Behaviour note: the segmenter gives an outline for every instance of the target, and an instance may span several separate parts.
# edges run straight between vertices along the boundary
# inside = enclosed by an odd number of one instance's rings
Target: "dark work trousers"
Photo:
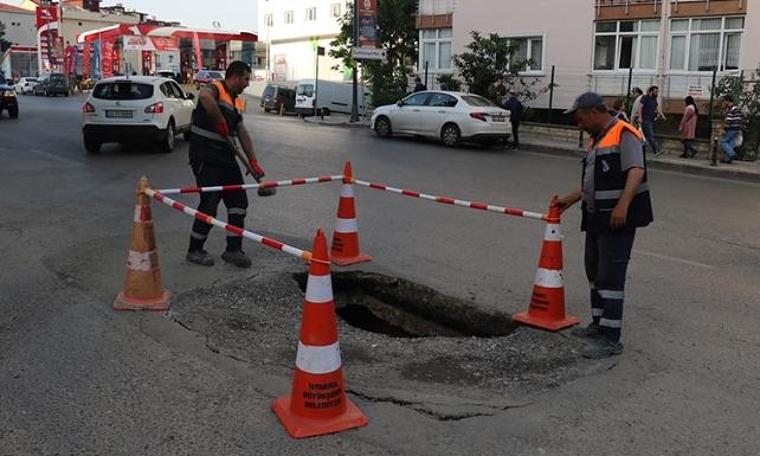
[[[245,191],[241,191],[200,193],[199,211],[216,218],[217,210],[220,200],[223,200],[228,214],[227,221],[231,225],[243,228],[248,206],[248,199]],[[204,163],[199,163],[192,166],[196,179],[197,185],[203,187],[210,186],[235,185],[244,184],[243,177],[239,168],[236,164],[227,166],[211,165]],[[196,251],[201,250],[207,238],[212,226],[198,220],[193,223],[189,251]],[[242,247],[242,237],[227,231],[227,251],[239,251]]]
[[[513,143],[512,147],[515,149],[519,149],[519,129],[520,121],[518,120],[516,121],[512,121],[511,123],[512,129]]]
[[[622,230],[624,231],[586,232],[585,267],[590,286],[590,291],[593,322],[599,325],[603,336],[614,342],[619,342],[621,334],[626,273],[635,236],[635,230]]]

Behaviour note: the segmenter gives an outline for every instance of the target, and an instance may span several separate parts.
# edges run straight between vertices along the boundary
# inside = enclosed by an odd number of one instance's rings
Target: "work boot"
[[[252,264],[251,260],[246,255],[242,250],[235,251],[226,251],[220,256],[225,262],[230,263],[240,268],[250,268]]]
[[[577,337],[585,338],[589,338],[593,339],[601,337],[600,328],[597,323],[592,322],[588,326],[584,327],[576,327],[571,330],[571,334]]]
[[[590,359],[602,359],[621,354],[623,350],[623,344],[619,342],[614,342],[604,337],[600,337],[593,340],[593,342],[582,350],[582,357]]]
[[[214,266],[214,260],[212,256],[208,252],[204,250],[197,250],[195,251],[188,251],[186,258],[188,262],[204,266]]]

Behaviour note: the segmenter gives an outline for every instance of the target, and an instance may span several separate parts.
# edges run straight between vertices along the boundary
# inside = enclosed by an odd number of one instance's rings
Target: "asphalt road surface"
[[[290,440],[268,408],[273,394],[286,394],[291,380],[211,351],[194,335],[163,315],[112,312],[110,305],[122,285],[137,179],[145,174],[157,188],[193,184],[184,141],[170,154],[108,144],[99,155],[87,155],[82,147],[79,110],[83,97],[65,98],[21,97],[20,120],[0,119],[0,455],[281,455],[290,454],[401,455],[517,454],[580,455],[752,455],[760,452],[760,283],[760,185],[660,171],[651,171],[656,223],[639,233],[629,271],[622,356],[600,362],[594,374],[515,399],[522,405],[465,419],[439,420],[397,402],[351,397],[371,419],[368,428],[304,441]],[[379,140],[366,130],[309,125],[294,118],[252,113],[246,116],[262,164],[272,179],[339,174],[345,160],[352,160],[357,177],[390,185],[543,212],[552,194],[566,192],[578,184],[581,168],[576,158],[500,149],[446,148],[438,144],[410,139]],[[400,276],[492,309],[511,313],[526,309],[544,229],[538,222],[434,204],[365,189],[357,189],[362,247],[374,256],[373,270]],[[327,185],[279,190],[276,198],[253,198],[247,227],[308,249],[317,226],[332,229],[337,187]],[[183,262],[191,220],[171,209],[153,205],[165,287],[178,294],[249,277],[258,270],[241,271],[222,265],[206,270]],[[578,211],[573,211],[562,220],[565,237],[565,281],[569,313],[589,320]],[[216,255],[223,249],[223,236],[215,229],[208,249]],[[430,394],[445,394],[446,386],[431,381]],[[262,347],[251,347],[250,357],[266,356]],[[345,359],[349,384],[351,380],[350,359]],[[247,244],[246,251],[257,252],[262,247]],[[196,196],[181,198],[195,206]]]

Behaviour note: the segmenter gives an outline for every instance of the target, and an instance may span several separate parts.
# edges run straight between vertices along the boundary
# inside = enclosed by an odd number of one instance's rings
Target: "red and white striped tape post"
[[[540,213],[527,211],[521,209],[504,207],[481,202],[474,202],[452,198],[445,196],[439,196],[412,191],[388,186],[384,184],[376,183],[372,183],[355,179],[351,179],[354,184],[378,190],[386,191],[404,196],[422,199],[442,204],[464,207],[472,209],[504,214],[512,216],[528,218],[545,221],[548,215]]]
[[[203,222],[220,228],[271,248],[300,258],[308,262],[312,262],[312,253],[257,234],[226,223],[189,207],[164,195],[158,191],[151,189],[146,189],[145,194],[177,210],[193,217]]]
[[[296,186],[343,181],[344,175],[333,175],[331,176],[323,176],[308,178],[300,178],[288,180],[274,181],[266,181],[255,184],[233,185],[204,187],[190,186],[185,187],[155,190],[157,192],[163,195],[198,193],[222,192],[269,188]]]

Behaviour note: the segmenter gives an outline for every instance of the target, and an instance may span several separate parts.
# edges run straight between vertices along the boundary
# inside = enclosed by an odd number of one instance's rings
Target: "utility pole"
[[[353,70],[353,85],[352,106],[350,122],[353,123],[358,122],[359,118],[358,105],[358,61],[355,60],[355,64]],[[359,33],[359,13],[358,15],[359,0],[354,0],[353,13],[354,16],[353,21],[353,48],[358,47]]]

